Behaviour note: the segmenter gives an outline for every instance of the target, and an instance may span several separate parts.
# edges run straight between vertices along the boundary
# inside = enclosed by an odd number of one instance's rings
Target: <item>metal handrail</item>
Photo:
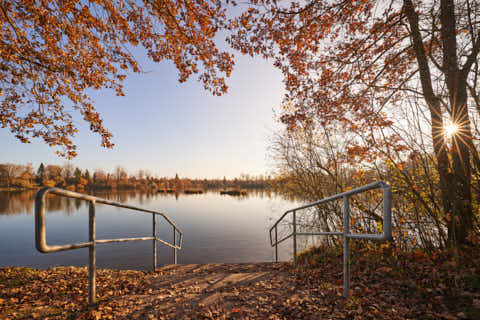
[[[297,235],[340,235],[344,236],[344,297],[348,298],[349,295],[350,281],[349,258],[350,254],[349,239],[363,239],[381,241],[388,241],[392,240],[392,221],[391,217],[392,199],[391,187],[386,183],[382,181],[376,182],[325,198],[315,202],[288,210],[281,216],[269,230],[270,241],[271,247],[275,246],[275,259],[278,263],[278,244],[288,239],[293,236],[293,265],[295,269],[297,264],[296,258],[297,250],[296,239]],[[378,188],[383,188],[383,234],[360,234],[350,233],[350,215],[349,200],[350,196]],[[344,198],[344,228],[343,232],[329,232],[297,233],[296,228],[296,211],[305,209],[335,200]],[[293,216],[292,220],[293,228],[292,233],[278,240],[278,224],[291,212]],[[275,244],[272,240],[272,231],[275,230]]]
[[[96,288],[96,243],[128,242],[132,241],[153,240],[153,271],[157,266],[157,241],[173,249],[173,263],[177,264],[177,250],[181,250],[182,246],[183,233],[164,213],[123,204],[101,198],[57,188],[46,187],[38,191],[35,197],[35,243],[37,250],[43,253],[48,253],[89,247],[89,264],[88,268],[89,278],[89,304],[95,304]],[[89,241],[71,244],[61,245],[48,245],[46,241],[45,210],[46,196],[50,193],[71,198],[79,199],[89,201]],[[139,211],[152,214],[152,237],[147,237],[126,238],[112,239],[96,239],[95,204],[98,203]],[[173,243],[168,242],[157,237],[156,228],[156,216],[162,216],[173,228]],[[179,236],[177,241],[177,232]]]

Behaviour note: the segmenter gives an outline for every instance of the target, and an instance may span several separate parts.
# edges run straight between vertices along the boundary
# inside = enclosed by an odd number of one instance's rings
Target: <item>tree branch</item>
[[[462,81],[466,81],[467,78],[473,64],[476,60],[476,56],[477,57],[480,50],[480,30],[477,35],[477,38],[472,48],[472,51],[468,57],[461,71]]]

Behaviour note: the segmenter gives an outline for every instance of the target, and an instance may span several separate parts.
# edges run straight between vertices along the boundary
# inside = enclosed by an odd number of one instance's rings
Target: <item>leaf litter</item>
[[[353,258],[351,266],[351,297],[343,299],[342,257],[340,251],[336,257],[316,257],[315,263],[308,263],[308,259],[299,259],[300,265],[295,271],[289,263],[223,264],[165,266],[155,271],[97,269],[97,305],[88,306],[88,272],[86,268],[72,267],[59,267],[43,270],[18,267],[0,268],[0,319],[224,319],[480,319],[480,280],[478,259],[470,258],[470,263],[457,264],[449,257],[439,256],[435,259],[411,256],[392,259],[386,258],[367,258],[374,255],[366,253],[364,258]]]

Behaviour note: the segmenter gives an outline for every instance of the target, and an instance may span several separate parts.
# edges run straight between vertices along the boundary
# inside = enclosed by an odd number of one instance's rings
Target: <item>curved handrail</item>
[[[160,242],[172,248],[173,248],[173,263],[177,264],[177,251],[182,248],[183,233],[165,214],[161,212],[119,203],[105,199],[89,195],[52,187],[46,187],[38,191],[35,197],[35,245],[38,251],[44,253],[48,253],[75,249],[89,247],[89,263],[88,267],[89,279],[89,304],[95,304],[96,288],[96,244],[101,243],[128,242],[132,241],[153,240],[153,270],[155,271],[157,264],[157,242]],[[46,241],[45,210],[46,198],[49,193],[72,198],[89,201],[89,241],[63,245],[48,245]],[[152,214],[152,237],[147,237],[108,239],[96,239],[95,204],[97,203],[104,204]],[[160,216],[172,226],[173,230],[173,243],[170,243],[157,237],[156,228],[156,216]],[[177,245],[177,232],[179,236]]]
[[[385,181],[379,181],[353,189],[304,205],[285,211],[283,215],[279,218],[269,230],[270,242],[272,247],[284,241],[293,236],[293,233],[279,240],[274,244],[272,240],[272,232],[277,226],[288,214],[322,204],[334,200],[360,193],[374,189],[381,188],[384,190],[384,199],[391,198],[391,188]],[[383,218],[384,230],[382,235],[354,234],[348,234],[348,238],[357,238],[366,236],[370,239],[384,241],[392,239],[391,220],[391,200],[384,203]],[[342,235],[344,232],[319,232],[317,233],[308,233],[312,235]]]
[[[174,243],[173,245],[163,240],[157,238],[158,241],[170,247],[180,250],[182,244],[183,234],[179,228],[164,213],[160,212],[119,203],[105,199],[85,194],[75,192],[53,187],[45,187],[38,191],[35,197],[35,216],[36,246],[37,250],[43,253],[47,253],[81,248],[90,246],[92,242],[85,242],[73,244],[61,245],[47,245],[46,240],[45,215],[45,202],[46,196],[50,193],[62,196],[98,203],[149,213],[163,217],[175,230],[179,235],[179,244]],[[140,238],[132,238],[96,240],[97,243],[117,242],[125,242],[126,239],[133,239],[129,241],[148,240],[153,240],[152,237],[144,237]]]
[[[315,202],[294,208],[287,211],[281,216],[269,230],[270,243],[272,247],[275,246],[275,260],[278,261],[278,244],[288,239],[293,236],[293,266],[296,267],[296,260],[297,244],[296,246],[297,235],[342,235],[344,238],[344,248],[343,252],[344,258],[344,297],[348,298],[350,285],[349,256],[350,249],[349,244],[349,239],[362,239],[382,241],[392,240],[392,221],[391,217],[392,201],[392,196],[391,187],[383,181],[379,181],[325,198]],[[352,195],[371,190],[378,188],[383,188],[383,230],[382,234],[356,234],[350,233],[350,214],[349,199]],[[343,222],[343,232],[331,232],[297,233],[296,228],[296,212],[308,208],[342,198],[344,199]],[[278,240],[278,225],[290,212],[293,216],[292,222],[293,228],[292,233]],[[272,240],[272,231],[275,230],[275,244]]]

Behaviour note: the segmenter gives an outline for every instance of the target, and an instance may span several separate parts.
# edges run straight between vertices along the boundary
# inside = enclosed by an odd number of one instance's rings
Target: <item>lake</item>
[[[166,213],[183,232],[183,248],[178,253],[178,263],[184,264],[197,263],[219,263],[264,262],[274,261],[274,249],[269,246],[268,230],[283,212],[299,203],[276,194],[260,190],[249,192],[248,196],[238,197],[220,194],[216,191],[193,195],[133,192],[127,191],[95,193],[96,196],[123,203]],[[45,268],[55,266],[86,266],[88,262],[88,248],[54,253],[42,254],[35,249],[34,236],[34,191],[27,192],[0,192],[0,267],[9,266],[26,266],[38,268]],[[88,241],[88,202],[56,196],[48,196],[46,213],[47,243],[53,245]],[[152,218],[150,214],[104,205],[96,204],[96,238],[101,239],[151,236]],[[127,243],[97,244],[97,267],[123,269],[150,269],[152,265],[152,241],[138,241]],[[158,266],[172,263],[172,249],[157,243]],[[159,238],[172,242],[172,228],[159,217],[157,221]],[[292,258],[292,241],[288,240],[279,245],[279,258],[284,261]],[[309,243],[306,239],[298,240],[298,250],[304,249]]]

